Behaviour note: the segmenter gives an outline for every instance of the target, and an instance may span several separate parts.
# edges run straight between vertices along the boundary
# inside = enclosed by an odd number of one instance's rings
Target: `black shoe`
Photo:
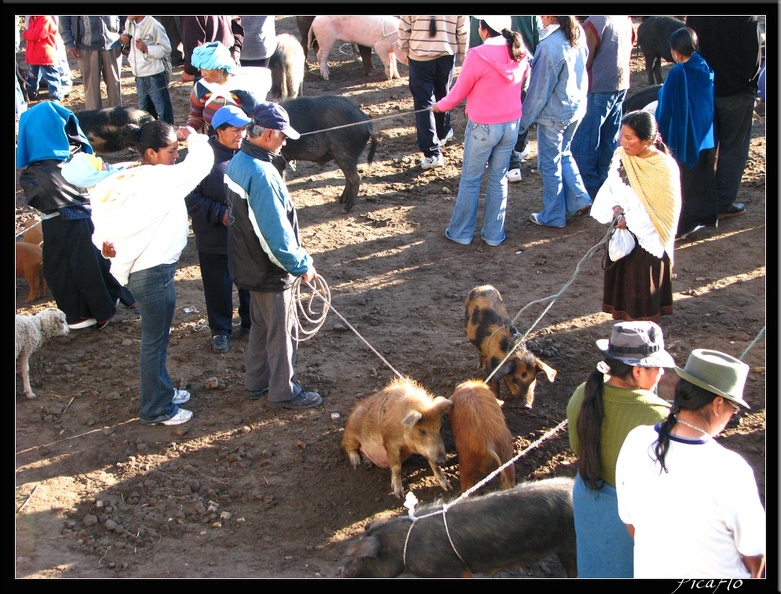
[[[322,403],[322,398],[316,391],[302,391],[294,398],[290,400],[280,401],[268,401],[269,406],[276,409],[305,409],[320,406]]]
[[[269,388],[264,389],[255,391],[245,389],[245,397],[251,400],[258,400],[268,394]]]
[[[739,202],[735,202],[726,208],[719,211],[718,215],[718,219],[730,218],[744,215],[746,212],[746,208],[744,204]]]
[[[227,352],[229,348],[228,341],[228,337],[224,335],[216,335],[212,337],[212,347],[214,351],[221,353]]]

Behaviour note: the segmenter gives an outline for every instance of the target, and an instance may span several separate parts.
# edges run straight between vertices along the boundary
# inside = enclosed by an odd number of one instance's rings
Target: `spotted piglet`
[[[480,366],[489,374],[496,369],[488,384],[496,397],[499,398],[499,380],[503,379],[509,394],[505,400],[519,400],[525,409],[531,409],[533,404],[537,375],[544,372],[549,382],[553,382],[557,372],[521,345],[513,353],[497,370],[499,365],[520,338],[520,333],[513,325],[504,305],[499,291],[489,284],[471,289],[466,301],[465,328],[468,339],[478,349]]]

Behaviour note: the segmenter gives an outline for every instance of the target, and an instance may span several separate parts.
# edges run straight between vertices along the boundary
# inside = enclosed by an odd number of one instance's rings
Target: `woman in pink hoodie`
[[[449,93],[431,108],[436,113],[450,111],[465,99],[468,119],[464,142],[463,168],[455,207],[445,235],[449,240],[468,246],[472,241],[476,225],[482,178],[488,164],[484,217],[481,233],[482,240],[490,246],[498,246],[506,239],[504,224],[506,213],[508,188],[506,178],[509,160],[517,138],[519,121],[522,114],[521,87],[529,72],[527,52],[520,34],[511,30],[511,16],[476,16],[480,20],[478,32],[484,43],[467,51],[458,80]]]

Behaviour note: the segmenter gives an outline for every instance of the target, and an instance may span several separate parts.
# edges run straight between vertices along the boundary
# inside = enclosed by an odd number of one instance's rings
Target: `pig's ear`
[[[453,404],[452,400],[441,396],[437,396],[434,400],[433,408],[439,413],[442,414],[446,414]]]
[[[516,357],[511,357],[503,364],[498,368],[494,376],[497,379],[499,379],[514,373],[517,363]]]
[[[557,370],[555,370],[539,359],[535,360],[538,370],[537,372],[544,372],[549,382],[553,383],[557,374]]]
[[[423,416],[421,412],[416,410],[413,410],[405,416],[402,420],[402,424],[406,425],[411,427],[421,420],[422,416]]]

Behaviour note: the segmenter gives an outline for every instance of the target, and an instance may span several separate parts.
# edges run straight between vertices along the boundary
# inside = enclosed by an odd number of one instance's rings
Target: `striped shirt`
[[[463,15],[400,15],[398,38],[401,49],[409,54],[409,58],[419,61],[428,61],[447,55],[456,55],[459,63],[463,63],[464,58],[468,45],[469,32],[467,16]],[[430,27],[432,19],[436,26],[434,37],[430,36]]]

